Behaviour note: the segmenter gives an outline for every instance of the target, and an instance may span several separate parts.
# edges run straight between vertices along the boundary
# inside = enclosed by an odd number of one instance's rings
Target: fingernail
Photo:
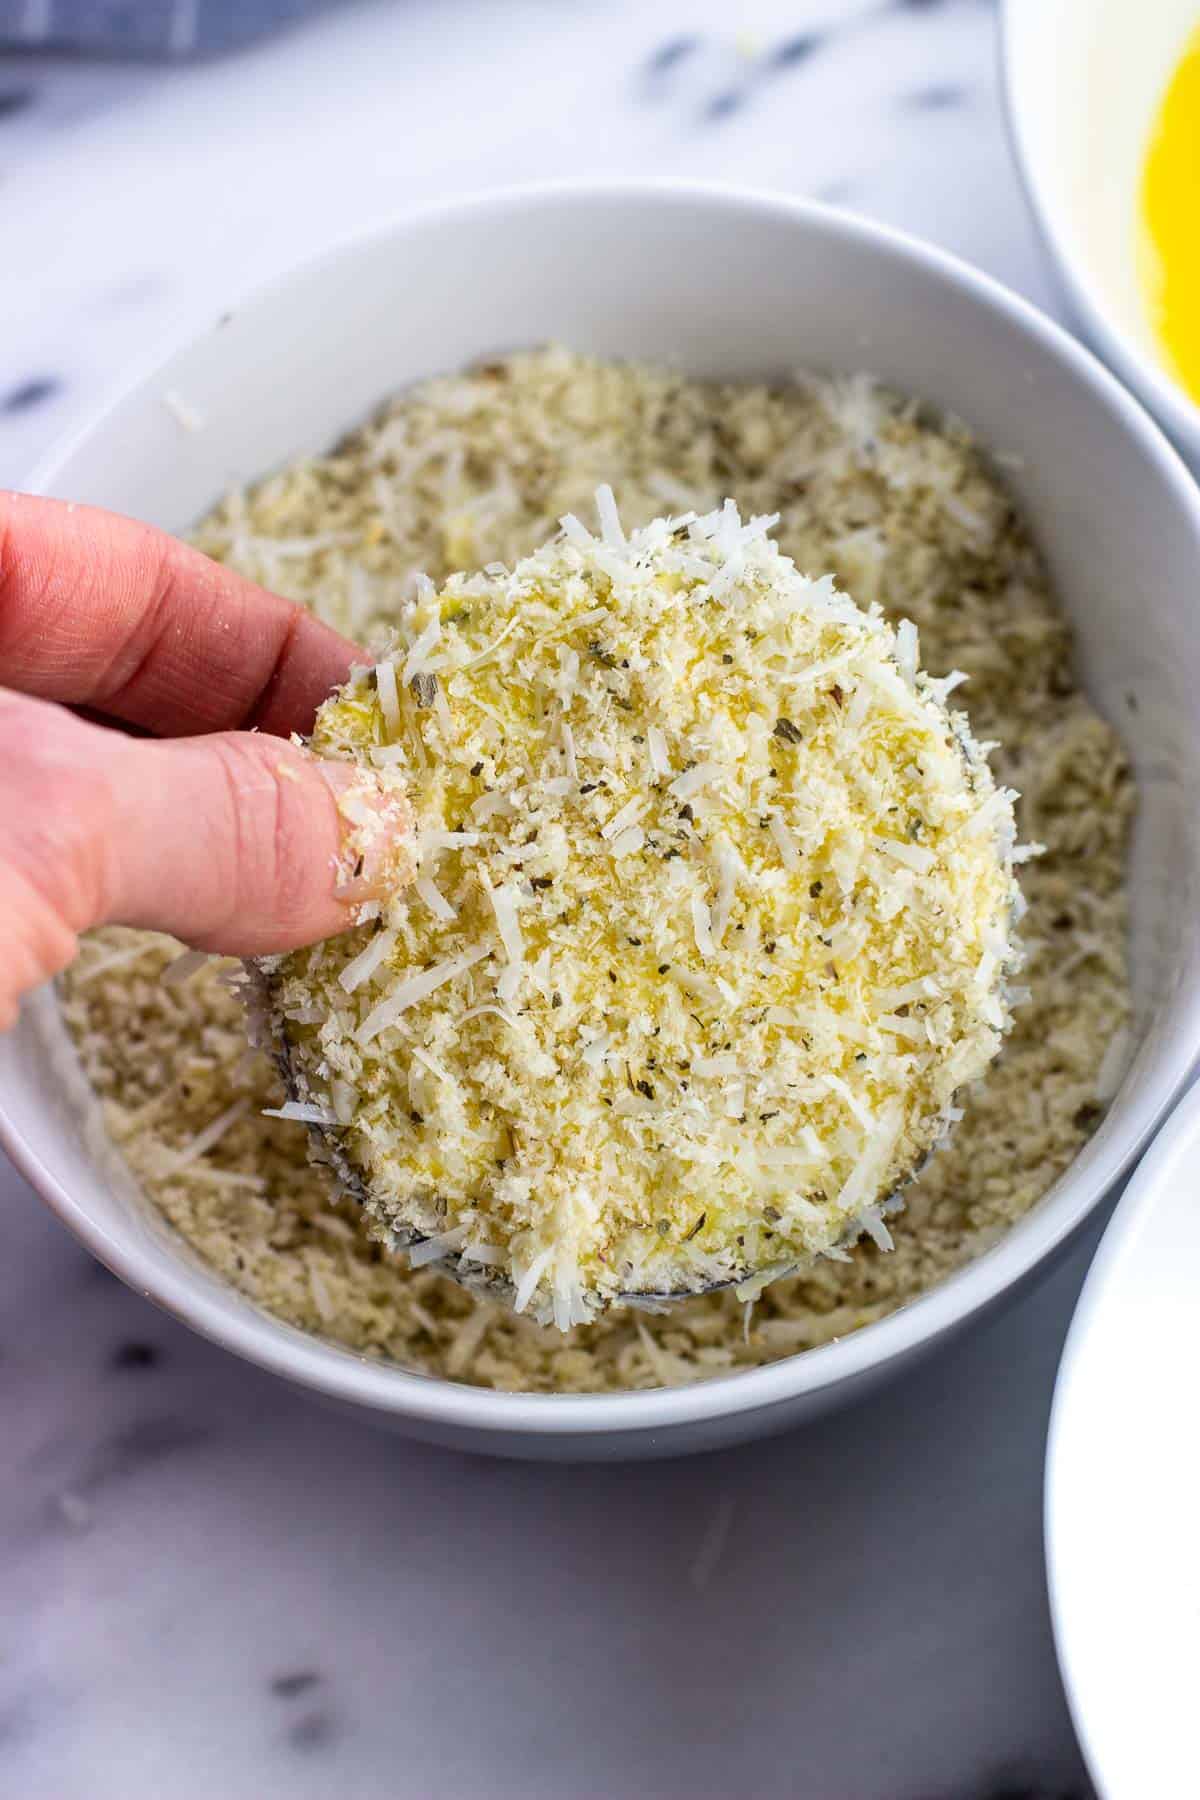
[[[334,794],[342,822],[342,843],[335,871],[335,896],[348,904],[382,897],[408,885],[415,873],[413,812],[399,776],[375,774],[354,765],[318,760],[318,772]]]

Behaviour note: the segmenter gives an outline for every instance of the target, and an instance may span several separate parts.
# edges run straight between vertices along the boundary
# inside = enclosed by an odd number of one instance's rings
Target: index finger
[[[279,734],[308,729],[317,706],[362,658],[356,647],[294,603],[258,586],[161,531],[102,509],[0,491],[0,685],[58,702],[85,706],[166,737],[252,727]]]

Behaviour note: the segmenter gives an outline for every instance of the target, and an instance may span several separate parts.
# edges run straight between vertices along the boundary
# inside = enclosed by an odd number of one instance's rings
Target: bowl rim
[[[1038,1268],[1045,1268],[1139,1154],[1185,1080],[1200,1031],[1200,971],[1197,967],[1162,1005],[1175,1025],[1138,1082],[1121,1139],[1079,1171],[1073,1163],[1044,1198],[987,1251],[897,1311],[843,1338],[765,1365],[670,1388],[585,1395],[500,1392],[403,1369],[305,1333],[253,1308],[232,1317],[200,1286],[182,1258],[160,1271],[132,1233],[125,1241],[94,1221],[30,1146],[0,1100],[0,1147],[77,1238],[127,1284],[211,1340],[284,1379],[381,1414],[485,1437],[592,1438],[612,1432],[638,1436],[774,1408],[805,1396],[834,1391],[925,1348],[984,1310]],[[315,270],[360,249],[456,221],[468,228],[475,217],[562,205],[683,206],[717,213],[752,213],[784,229],[800,224],[914,266],[1019,331],[1099,396],[1118,425],[1131,435],[1190,520],[1200,549],[1200,491],[1156,424],[1090,351],[1025,299],[958,258],[903,231],[819,202],[752,187],[668,178],[560,180],[497,188],[374,219],[234,298],[233,308],[269,304]],[[103,427],[116,406],[156,379],[204,333],[193,320],[124,378],[37,465],[28,483],[34,492],[49,488],[82,443]]]
[[[1069,1710],[1088,1768],[1099,1792],[1104,1787],[1105,1759],[1101,1754],[1089,1684],[1080,1671],[1078,1649],[1085,1628],[1073,1596],[1079,1583],[1063,1572],[1072,1559],[1064,1550],[1072,1524],[1066,1498],[1072,1485],[1069,1469],[1076,1434],[1072,1430],[1075,1390],[1086,1378],[1098,1317],[1104,1311],[1111,1288],[1121,1285],[1123,1268],[1133,1247],[1154,1224],[1164,1186],[1169,1186],[1200,1135],[1200,1086],[1192,1086],[1182,1098],[1151,1147],[1105,1227],[1074,1309],[1056,1375],[1047,1430],[1042,1496],[1042,1527],[1048,1599],[1057,1659]]]
[[[1120,321],[1107,300],[1103,285],[1095,280],[1059,226],[1056,212],[1042,185],[1030,122],[1033,109],[1026,102],[1022,73],[1023,60],[1016,47],[1025,19],[1044,21],[1047,0],[1004,0],[1000,15],[997,42],[1000,76],[1001,110],[1024,193],[1039,236],[1049,255],[1070,302],[1103,356],[1156,413],[1173,436],[1191,448],[1200,448],[1200,406],[1159,361],[1149,355]]]

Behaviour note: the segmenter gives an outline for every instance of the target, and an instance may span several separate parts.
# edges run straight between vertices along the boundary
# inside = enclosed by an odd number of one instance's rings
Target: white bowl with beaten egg
[[[1156,328],[1147,265],[1144,182],[1147,157],[1172,79],[1200,27],[1200,5],[1190,0],[1006,0],[1002,28],[1003,72],[1013,146],[1035,216],[1078,321],[1101,355],[1146,402],[1189,458],[1200,458],[1200,401],[1187,391]],[[1195,232],[1198,201],[1194,175],[1179,166],[1172,198],[1175,232]],[[1188,335],[1200,341],[1200,315]]]
[[[507,349],[554,341],[603,355],[673,365],[699,377],[785,380],[798,368],[861,370],[960,418],[1002,457],[1007,480],[1039,543],[1076,634],[1079,666],[1091,702],[1120,729],[1133,758],[1140,800],[1130,878],[1137,1047],[1101,1127],[1052,1189],[989,1250],[899,1311],[844,1338],[769,1365],[676,1388],[585,1395],[500,1393],[415,1373],[341,1348],[265,1314],[206,1267],[151,1211],[83,1118],[75,1081],[52,1039],[53,994],[42,993],[0,1045],[0,1140],[38,1191],[91,1250],[124,1280],[219,1343],[287,1379],[418,1437],[503,1454],[601,1458],[698,1450],[784,1428],[875,1385],[1013,1292],[1051,1260],[1128,1167],[1184,1080],[1200,1036],[1200,833],[1193,800],[1200,777],[1200,651],[1191,598],[1200,561],[1200,498],[1162,435],[1109,375],[1061,330],[988,279],[916,241],[820,207],[783,198],[677,184],[542,187],[488,196],[356,237],[244,303],[133,386],[36,475],[41,490],[130,512],[176,531],[186,530],[226,489],[332,443],[397,388]],[[201,429],[183,430],[167,394],[193,408]]]

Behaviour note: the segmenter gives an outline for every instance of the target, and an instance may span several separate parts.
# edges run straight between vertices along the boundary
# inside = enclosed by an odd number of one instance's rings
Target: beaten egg
[[[1143,171],[1139,197],[1139,274],[1152,325],[1169,369],[1196,402],[1200,402],[1200,25],[1193,32],[1165,92],[1154,122]]]

